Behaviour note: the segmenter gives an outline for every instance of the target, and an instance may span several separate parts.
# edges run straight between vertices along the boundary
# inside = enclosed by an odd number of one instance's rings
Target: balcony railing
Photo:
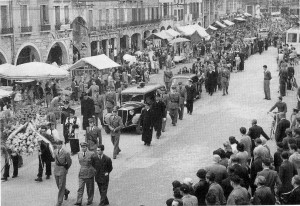
[[[32,26],[28,26],[24,27],[21,27],[21,32],[23,33],[32,32]]]
[[[48,25],[44,24],[46,25],[41,25],[41,31],[50,31],[51,29],[51,25]]]
[[[1,34],[12,34],[13,32],[13,28],[2,28],[1,30]]]

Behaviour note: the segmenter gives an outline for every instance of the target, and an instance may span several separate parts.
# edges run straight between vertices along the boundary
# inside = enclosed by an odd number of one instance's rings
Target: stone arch
[[[39,50],[34,44],[28,42],[23,44],[22,44],[17,53],[16,58],[14,62],[15,66],[16,65],[33,61],[41,62],[42,61],[41,54]],[[19,59],[21,52],[25,49],[27,48],[30,48],[30,54],[29,59],[27,59],[23,61]]]
[[[0,48],[0,66],[2,64],[9,63],[6,55],[5,52],[3,52]]]
[[[173,28],[169,25],[167,28],[168,29],[166,30],[171,29]]]
[[[158,33],[158,31],[159,30],[156,29],[152,30],[152,33]]]
[[[120,48],[123,49],[127,50],[130,46],[129,43],[129,39],[130,39],[129,35],[125,35],[125,33],[120,39]]]
[[[54,47],[59,46],[61,50],[62,54],[61,55],[61,62],[55,62],[58,64],[67,64],[71,63],[69,61],[69,50],[66,48],[68,48],[66,44],[64,43],[66,42],[60,41],[56,41],[52,43],[52,44],[47,51],[47,61],[49,61],[50,55],[52,53],[50,53]],[[49,62],[52,63],[54,62]]]
[[[163,25],[160,30],[161,31],[165,30],[165,27]]]
[[[135,50],[141,50],[142,48],[142,41],[141,34],[139,33],[134,33],[131,37],[131,48]]]

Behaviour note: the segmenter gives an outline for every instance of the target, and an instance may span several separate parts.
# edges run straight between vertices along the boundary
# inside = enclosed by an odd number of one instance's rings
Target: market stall
[[[217,22],[216,20],[215,25],[221,28],[226,28],[226,25],[225,25],[218,21]]]
[[[1,74],[5,71],[7,70],[14,69],[16,66],[9,64],[5,63],[7,64],[4,64],[0,65],[0,86],[5,85],[3,86],[7,86],[11,84],[11,81],[7,80],[8,79],[1,78]]]
[[[101,75],[103,75],[105,79],[110,70],[110,69],[119,67],[122,66],[112,60],[104,54],[99,55],[90,57],[86,57],[79,60],[71,66],[70,65],[69,70],[71,73],[72,78],[74,78],[79,81],[83,76],[85,80],[85,82],[87,82],[92,78],[94,74]]]
[[[229,26],[234,26],[232,25],[236,24],[228,20],[223,20],[224,23]]]
[[[173,60],[175,62],[180,62],[188,58],[189,52],[190,54],[189,48],[190,50],[190,44],[185,44],[186,42],[190,42],[190,40],[188,39],[179,37],[179,38],[174,39],[169,42],[170,45],[174,46],[175,54]]]
[[[175,37],[169,33],[165,30],[161,30],[163,31],[157,33],[153,33],[146,38],[146,40],[152,41],[152,44],[157,47],[164,47],[166,46],[168,41],[172,40]]]

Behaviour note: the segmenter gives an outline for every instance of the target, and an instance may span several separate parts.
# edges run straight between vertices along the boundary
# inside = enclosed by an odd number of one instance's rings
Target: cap
[[[62,103],[67,104],[69,104],[69,102],[70,101],[66,100]]]
[[[81,142],[80,145],[82,147],[89,145],[85,142]]]
[[[88,119],[89,123],[94,123],[94,119],[92,118],[90,118]]]
[[[182,85],[182,82],[178,82],[178,85]]]

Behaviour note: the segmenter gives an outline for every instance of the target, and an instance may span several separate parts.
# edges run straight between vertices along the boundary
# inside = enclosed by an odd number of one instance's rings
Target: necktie
[[[83,157],[85,157],[85,151],[83,154]]]

